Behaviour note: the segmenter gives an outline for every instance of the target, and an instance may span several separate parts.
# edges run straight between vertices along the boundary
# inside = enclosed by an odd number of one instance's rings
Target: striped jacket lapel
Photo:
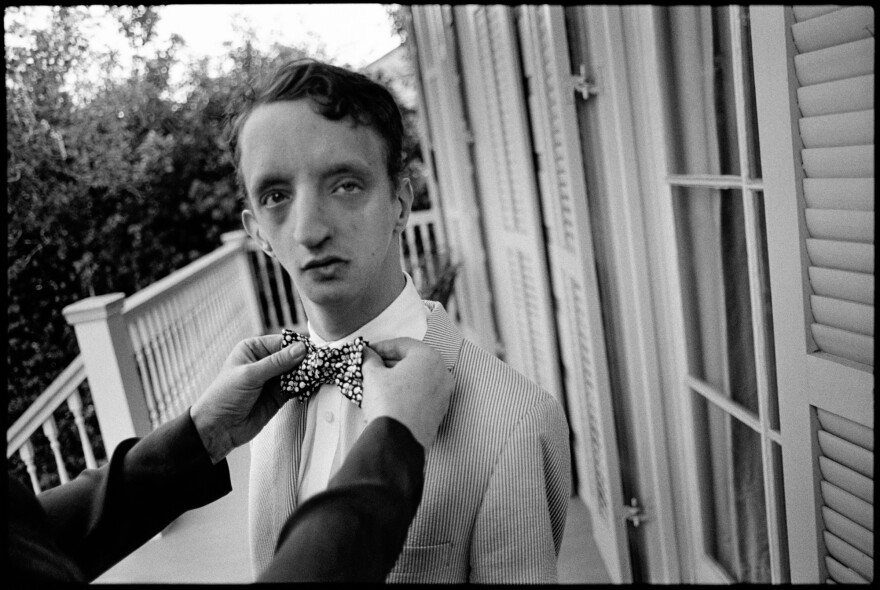
[[[446,365],[454,374],[463,342],[463,336],[451,321],[442,304],[424,299],[423,303],[429,311],[427,323],[427,330],[423,342],[430,345],[439,351]]]
[[[298,473],[302,458],[301,450],[306,428],[308,401],[302,402],[292,401],[284,406],[257,437],[251,443],[251,460],[249,488],[249,520],[252,563],[256,566],[254,571],[259,572],[267,567],[274,553],[274,540],[278,538],[282,527],[298,505],[297,490]]]

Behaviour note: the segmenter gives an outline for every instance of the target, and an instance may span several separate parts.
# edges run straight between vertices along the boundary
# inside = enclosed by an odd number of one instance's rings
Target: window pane
[[[766,225],[764,213],[764,192],[757,192],[755,198],[760,251],[759,269],[761,273],[760,277],[764,316],[761,320],[765,335],[764,349],[766,354],[766,364],[768,387],[768,413],[766,419],[772,429],[780,429],[775,362],[775,353],[771,294],[770,285]]]
[[[699,188],[675,188],[673,199],[676,219],[682,283],[681,287],[690,373],[711,385],[755,414],[759,415],[752,322],[752,317],[742,195],[740,191]]]
[[[741,29],[743,49],[745,104],[746,121],[748,127],[746,131],[748,139],[747,152],[749,167],[748,176],[755,179],[762,179],[762,174],[758,136],[758,125],[755,92],[752,46],[749,19],[749,11],[746,7],[741,10]]]
[[[667,90],[670,107],[673,153],[670,171],[677,174],[740,174],[738,141],[734,92],[730,31],[729,7],[687,6],[676,6],[665,9],[665,14],[660,19],[665,46],[660,49],[667,54],[660,58],[671,65]]]
[[[695,442],[704,452],[698,453],[698,475],[705,536],[702,541],[706,553],[711,556],[738,582],[769,583],[772,578],[768,537],[760,436],[737,420],[716,407],[693,391]]]
[[[782,475],[782,456],[781,447],[775,443],[771,443],[773,464],[772,469],[776,482],[776,501],[778,535],[780,566],[780,572],[779,583],[790,583],[791,579],[789,559],[789,555],[786,513],[785,512],[784,485]]]

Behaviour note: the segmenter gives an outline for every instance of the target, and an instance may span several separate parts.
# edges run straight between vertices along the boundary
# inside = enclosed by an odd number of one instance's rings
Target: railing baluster
[[[30,478],[31,484],[35,494],[39,494],[41,489],[37,475],[37,468],[34,459],[34,451],[32,443],[27,439],[19,449],[19,454],[25,465]]]
[[[54,417],[50,416],[42,426],[43,431],[49,440],[50,444],[58,469],[60,480],[62,484],[69,481],[69,477],[66,469],[61,451],[60,443],[58,439],[58,430]]]
[[[209,339],[207,343],[212,362],[210,366],[212,374],[216,374],[219,370],[219,361],[217,351],[219,351],[221,338],[223,333],[222,316],[222,305],[219,299],[220,286],[214,275],[210,282],[210,295],[208,299],[209,309],[208,317],[210,318],[211,328]]]
[[[225,283],[221,267],[213,278],[214,286],[213,290],[214,294],[215,314],[219,320],[217,334],[213,342],[213,348],[216,352],[213,356],[217,365],[217,371],[223,359],[218,358],[223,354],[221,352],[225,347],[228,338],[229,326],[227,319],[229,317],[227,304],[229,300],[228,295],[228,287],[222,288]]]
[[[170,309],[174,300],[158,305],[157,314],[163,326],[162,331],[165,336],[166,350],[166,356],[168,364],[168,371],[173,385],[172,390],[172,397],[175,409],[175,416],[180,414],[185,409],[187,396],[182,368],[178,361],[180,357],[178,351],[173,319],[174,315]]]
[[[97,463],[94,456],[93,449],[88,434],[83,413],[83,403],[80,395],[78,391],[74,390],[68,399],[67,404],[73,415],[80,439],[84,455],[86,466],[89,470],[97,468]]]
[[[434,254],[436,251],[431,242],[430,237],[430,222],[427,221],[417,227],[418,231],[418,237],[421,242],[426,274],[425,280],[427,285],[433,284],[437,278],[437,274],[435,265]]]
[[[154,325],[152,320],[151,313],[147,312],[141,319],[140,325],[144,331],[145,345],[148,351],[148,359],[152,361],[153,375],[153,389],[159,414],[160,424],[167,422],[171,417],[173,410],[170,404],[170,398],[164,372],[163,361]]]
[[[206,343],[209,357],[211,359],[209,379],[211,379],[219,372],[223,359],[220,352],[222,350],[224,333],[223,310],[223,306],[220,297],[223,286],[216,276],[212,278],[210,285],[210,297],[208,298],[209,308],[209,315],[211,326],[211,330],[209,339]]]
[[[280,325],[274,305],[274,299],[269,279],[266,261],[267,256],[263,251],[258,251],[256,255],[260,277],[267,305],[267,313],[269,322],[271,326],[276,327]]]
[[[403,232],[408,246],[409,264],[411,276],[412,276],[416,287],[418,290],[422,290],[424,286],[424,279],[423,272],[419,264],[418,254],[414,237],[414,232],[411,227]]]
[[[170,360],[168,346],[167,332],[161,318],[161,306],[156,306],[148,315],[153,327],[154,338],[157,348],[157,357],[160,361],[160,370],[163,377],[163,395],[170,413],[169,419],[174,418],[178,414],[177,399],[178,394]]]
[[[194,287],[188,290],[187,298],[188,300],[187,304],[188,310],[185,326],[186,342],[187,349],[190,353],[189,363],[191,364],[195,394],[197,399],[203,391],[205,386],[205,364],[201,354],[201,337],[199,315],[202,303],[199,297],[198,290]]]
[[[129,323],[128,327],[130,336],[135,354],[135,359],[139,369],[146,402],[151,425],[154,428],[161,424],[160,414],[157,408],[156,397],[153,391],[153,385],[152,370],[149,365],[153,362],[148,356],[151,354],[140,335],[140,318]]]
[[[173,357],[170,338],[165,310],[165,302],[155,305],[150,314],[155,326],[165,381],[167,389],[168,401],[170,409],[170,417],[173,418],[179,414],[179,394],[178,381],[173,362]]]
[[[215,329],[215,323],[213,319],[214,313],[212,297],[212,284],[206,280],[200,287],[199,297],[201,302],[198,319],[198,324],[201,336],[199,349],[206,358],[211,359],[210,352],[212,348],[212,341],[216,338]],[[209,382],[214,374],[215,370],[212,360],[207,360],[204,365],[205,382]]]
[[[173,300],[171,305],[173,321],[171,330],[175,353],[176,361],[182,385],[184,409],[192,404],[197,396],[194,377],[190,360],[194,355],[195,351],[191,351],[187,347],[185,330],[186,298],[189,288],[179,293]]]
[[[294,289],[293,302],[296,318],[294,325],[294,329],[305,332],[307,324],[307,317],[302,302],[301,298],[291,277],[291,283]]]
[[[432,218],[435,241],[437,250],[435,251],[439,253],[446,251],[445,235],[439,212],[437,212]]]
[[[227,283],[236,286],[228,292],[232,295],[227,301],[228,314],[226,317],[230,319],[228,323],[229,329],[227,344],[223,357],[225,358],[239,340],[255,335],[247,329],[249,317],[244,311],[248,308],[244,299],[243,287],[237,279],[238,270],[236,265],[230,262],[225,271]],[[289,307],[286,302],[284,306],[286,315],[290,316]]]
[[[231,327],[230,342],[227,350],[227,354],[238,341],[246,337],[254,336],[255,334],[250,331],[248,325],[250,323],[248,315],[242,311],[247,309],[247,305],[245,299],[244,286],[240,281],[238,277],[238,266],[231,263],[226,268],[227,281],[234,286],[232,292],[234,296],[229,302],[230,310]],[[285,311],[286,315],[290,316],[290,311],[289,306],[285,300]]]
[[[195,323],[196,299],[194,296],[195,289],[189,288],[184,296],[184,303],[186,311],[181,325],[183,345],[188,353],[186,361],[187,365],[187,371],[192,381],[192,387],[194,392],[193,403],[198,399],[202,392],[199,365],[198,359],[202,358],[199,353],[198,342]]]
[[[192,347],[196,360],[197,388],[200,393],[205,389],[209,380],[209,368],[204,361],[202,352],[205,350],[207,336],[204,320],[204,312],[206,304],[200,288],[191,289],[193,298],[191,327]]]
[[[193,289],[189,288],[180,296],[181,314],[179,322],[179,337],[184,356],[183,361],[184,369],[189,385],[190,395],[189,404],[194,403],[201,394],[196,363],[196,359],[200,358],[197,348],[194,348],[192,335]]]
[[[272,258],[272,263],[273,271],[276,281],[278,287],[279,301],[283,316],[284,323],[283,327],[289,327],[294,323],[290,311],[288,292],[284,279],[282,267],[276,258]]]
[[[405,242],[405,238],[400,241],[399,255],[401,267],[407,272],[410,272],[407,255],[404,248]],[[404,230],[404,235],[410,229],[408,228]]]

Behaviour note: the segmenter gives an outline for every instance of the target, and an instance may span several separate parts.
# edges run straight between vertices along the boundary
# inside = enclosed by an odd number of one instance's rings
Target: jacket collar
[[[423,342],[432,346],[439,351],[447,368],[454,372],[463,342],[463,336],[453,323],[440,302],[422,300],[429,313],[427,320],[427,330]]]

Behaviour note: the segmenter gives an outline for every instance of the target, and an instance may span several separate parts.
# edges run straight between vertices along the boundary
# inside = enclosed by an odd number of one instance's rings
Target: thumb
[[[369,344],[371,348],[388,363],[390,361],[398,361],[404,358],[413,346],[418,345],[418,341],[410,338],[401,337],[373,343]]]
[[[300,342],[297,342],[258,361],[254,362],[251,366],[251,370],[254,377],[263,383],[268,381],[285,373],[290,372],[296,369],[306,356],[306,346]]]
[[[373,346],[371,343],[369,346],[365,347],[363,352],[362,367],[386,367],[385,362],[382,356],[373,350]]]

